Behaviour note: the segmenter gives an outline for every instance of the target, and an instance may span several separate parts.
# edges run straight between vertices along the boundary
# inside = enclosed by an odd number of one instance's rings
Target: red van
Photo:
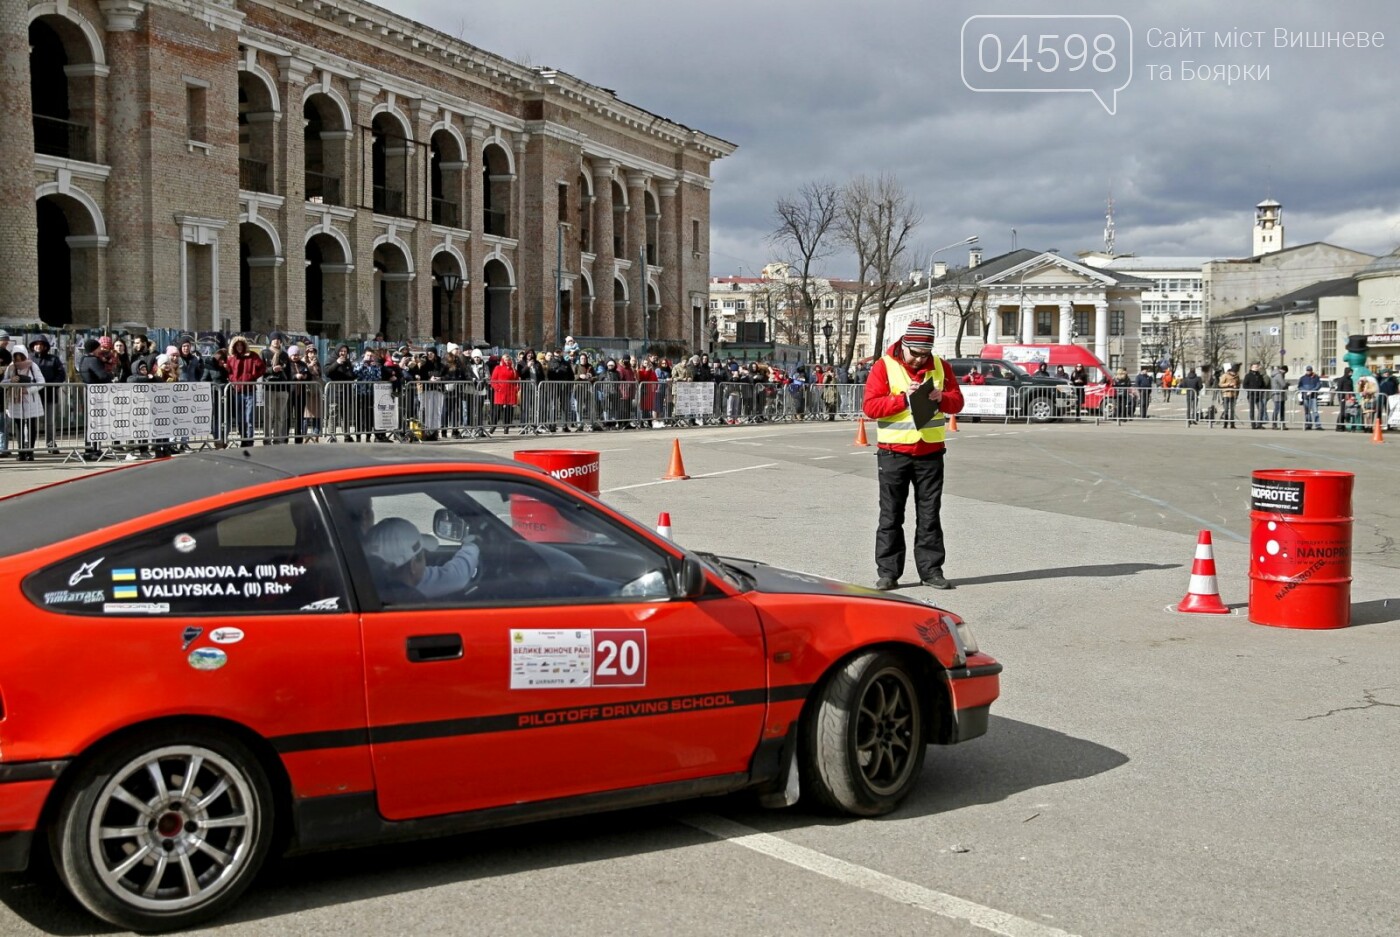
[[[1113,416],[1115,400],[1110,393],[1105,401],[1105,380],[1111,376],[1110,369],[1085,346],[1072,344],[1046,344],[1028,345],[1006,344],[987,344],[981,350],[979,357],[1012,361],[1032,373],[1037,373],[1041,364],[1045,364],[1053,376],[1056,367],[1063,366],[1068,375],[1076,366],[1083,365],[1088,373],[1090,382],[1085,389],[1084,407],[1088,412],[1101,412],[1105,416]]]

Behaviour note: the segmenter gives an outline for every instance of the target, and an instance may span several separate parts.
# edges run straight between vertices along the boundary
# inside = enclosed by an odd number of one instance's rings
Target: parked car
[[[1029,373],[1013,362],[1003,360],[982,358],[949,358],[948,361],[960,383],[1008,388],[1005,417],[1016,419],[1028,419],[1033,422],[1044,423],[1074,411],[1075,400],[1074,390],[1067,380],[1051,376]]]
[[[1001,671],[958,616],[917,599],[742,560],[688,551],[594,498],[520,462],[432,449],[345,445],[214,451],[116,469],[0,499],[0,603],[0,871],[22,871],[40,839],[68,890],[92,913],[121,928],[154,931],[191,927],[235,903],[273,850],[297,852],[454,832],[749,789],[771,807],[804,800],[857,817],[889,813],[918,785],[927,744],[954,744],[985,734]]]

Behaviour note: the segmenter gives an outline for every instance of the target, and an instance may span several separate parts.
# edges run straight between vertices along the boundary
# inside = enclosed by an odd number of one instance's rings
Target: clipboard
[[[939,403],[932,400],[927,396],[927,391],[932,385],[932,380],[926,380],[911,389],[911,395],[909,399],[911,414],[916,427],[921,429],[927,426],[937,418],[940,412]]]

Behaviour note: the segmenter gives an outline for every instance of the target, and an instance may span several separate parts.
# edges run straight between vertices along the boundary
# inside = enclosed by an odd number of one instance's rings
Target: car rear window
[[[253,461],[209,460],[193,456],[135,465],[83,477],[0,499],[0,527],[6,534],[0,541],[0,555],[15,555],[109,526],[133,520],[155,511],[286,476],[286,474]]]
[[[216,616],[346,611],[349,607],[344,579],[322,515],[308,492],[298,491],[241,504],[189,518],[85,551],[30,575],[23,585],[29,600],[44,608],[70,614]]]

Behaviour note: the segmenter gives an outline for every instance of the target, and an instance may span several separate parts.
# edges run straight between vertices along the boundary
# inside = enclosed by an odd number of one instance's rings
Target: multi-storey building
[[[759,276],[720,276],[710,278],[709,315],[716,341],[726,346],[770,343],[808,350],[817,363],[841,362],[846,349],[851,346],[851,329],[855,327],[853,361],[869,356],[872,324],[866,310],[856,315],[857,304],[870,305],[868,293],[858,282],[827,277],[809,277],[808,288],[815,305],[810,319],[804,308],[801,274],[784,262],[766,264]]]
[[[559,71],[520,65],[360,0],[0,0],[0,101],[11,123],[0,139],[0,264],[7,272],[0,319],[56,325],[139,324],[200,330],[295,330],[336,338],[383,333],[390,338],[433,337],[505,345],[560,339],[565,334],[699,342],[707,302],[710,166],[735,146],[620,100],[611,92]]]

